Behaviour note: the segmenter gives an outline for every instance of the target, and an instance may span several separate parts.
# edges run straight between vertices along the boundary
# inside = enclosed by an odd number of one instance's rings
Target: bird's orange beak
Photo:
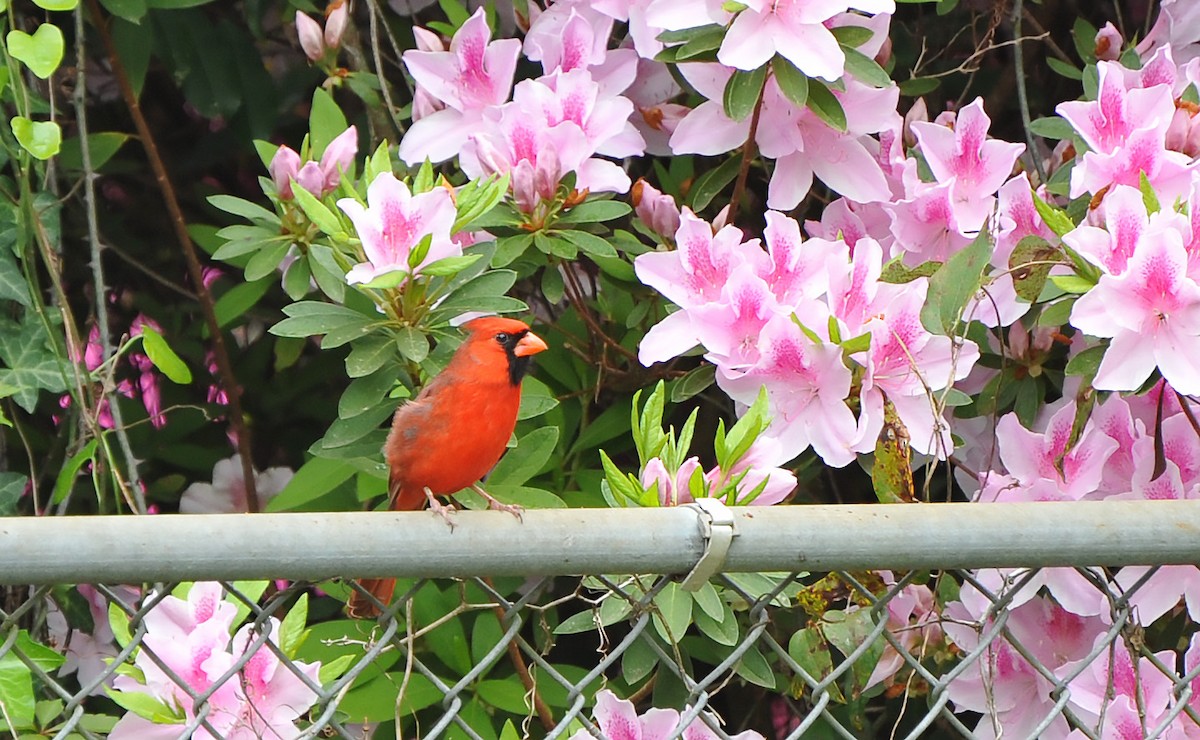
[[[518,341],[513,350],[514,355],[521,357],[530,356],[548,349],[548,345],[542,339],[532,332],[528,332]]]

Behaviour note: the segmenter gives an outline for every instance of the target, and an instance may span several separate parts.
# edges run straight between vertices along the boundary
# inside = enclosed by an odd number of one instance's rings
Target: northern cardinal
[[[514,430],[520,401],[521,380],[532,363],[532,356],[547,349],[547,344],[520,321],[496,316],[473,319],[462,326],[469,334],[444,370],[425,387],[414,400],[397,408],[384,450],[389,469],[390,508],[395,511],[420,510],[427,503],[446,519],[454,507],[441,505],[434,496],[445,496],[471,486],[488,500],[490,508],[507,511],[519,517],[520,507],[502,504],[476,484],[499,461]],[[361,585],[383,604],[390,602],[396,582],[394,578],[360,580]],[[346,605],[349,616],[369,618],[379,615],[379,608],[357,590]]]

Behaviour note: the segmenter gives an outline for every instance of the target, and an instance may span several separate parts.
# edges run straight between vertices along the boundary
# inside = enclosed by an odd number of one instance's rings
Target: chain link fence
[[[702,512],[595,511],[593,528],[571,531],[579,512],[528,512],[524,525],[468,511],[453,533],[427,514],[349,515],[358,540],[337,540],[324,516],[90,518],[91,535],[37,563],[83,520],[0,521],[0,573],[8,588],[0,613],[0,720],[21,737],[424,737],[733,737],[747,730],[779,738],[970,737],[1200,737],[1200,651],[1195,634],[1200,598],[1200,501],[1117,504],[870,507],[792,507],[736,512],[736,537],[711,580],[680,579],[717,540]],[[227,573],[233,562],[238,578],[268,578],[344,568],[344,576],[401,575],[395,599],[375,621],[346,619],[340,607],[355,585],[344,579],[204,581]],[[679,719],[659,735],[644,712],[638,735],[594,705],[606,689],[641,706],[672,707]],[[245,540],[231,552],[224,535],[258,531],[269,546],[275,526],[291,531],[292,547],[276,554],[286,562],[253,563],[258,541]],[[987,567],[905,568],[916,559],[972,559]],[[1102,554],[1059,568],[1075,542],[1088,542]],[[72,586],[117,569],[134,585]],[[990,520],[997,538],[1025,529],[1024,539],[963,539]],[[795,569],[796,560],[853,562],[854,569]],[[625,541],[646,545],[643,568],[628,568]],[[783,567],[736,573],[738,562],[760,562],[766,553]],[[811,553],[811,538],[842,542],[843,552]],[[824,516],[842,517],[840,531],[807,531]],[[362,550],[370,562],[338,564],[345,547]],[[941,545],[922,540],[925,528],[944,527]],[[893,545],[908,530],[907,547],[890,552],[874,545]],[[603,567],[605,540],[617,568]],[[206,541],[213,561],[196,564]],[[532,576],[514,574],[512,560],[520,561]],[[407,540],[410,549],[372,552]],[[947,540],[963,552],[938,555]],[[177,577],[154,584],[165,568]],[[73,580],[46,569],[80,573]],[[441,568],[454,577],[428,577]]]

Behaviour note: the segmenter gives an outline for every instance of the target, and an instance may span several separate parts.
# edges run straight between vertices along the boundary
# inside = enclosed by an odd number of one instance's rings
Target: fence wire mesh
[[[401,580],[395,599],[377,620],[347,620],[338,609],[351,583],[262,582],[9,588],[0,616],[0,669],[3,718],[8,727],[20,727],[16,714],[33,709],[37,727],[29,737],[463,738],[625,736],[593,706],[599,689],[610,688],[641,705],[678,707],[680,721],[662,735],[651,734],[644,714],[641,737],[733,737],[749,729],[767,737],[1195,737],[1200,734],[1200,654],[1187,613],[1198,605],[1178,596],[1200,572],[1190,565],[1153,568],[1069,568],[951,571],[720,574],[697,592],[681,590],[678,577],[656,575]],[[24,671],[33,696],[15,689]]]

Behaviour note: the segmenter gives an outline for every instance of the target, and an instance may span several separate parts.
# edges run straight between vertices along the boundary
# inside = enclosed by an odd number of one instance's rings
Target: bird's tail
[[[390,487],[392,495],[391,509],[396,511],[417,510],[423,509],[427,500],[423,490],[414,493],[392,481]],[[374,619],[381,614],[381,609],[373,600],[364,593],[356,589],[347,601],[346,612],[352,618]],[[355,581],[358,585],[380,603],[387,605],[392,599],[396,583],[395,578],[368,578]]]

